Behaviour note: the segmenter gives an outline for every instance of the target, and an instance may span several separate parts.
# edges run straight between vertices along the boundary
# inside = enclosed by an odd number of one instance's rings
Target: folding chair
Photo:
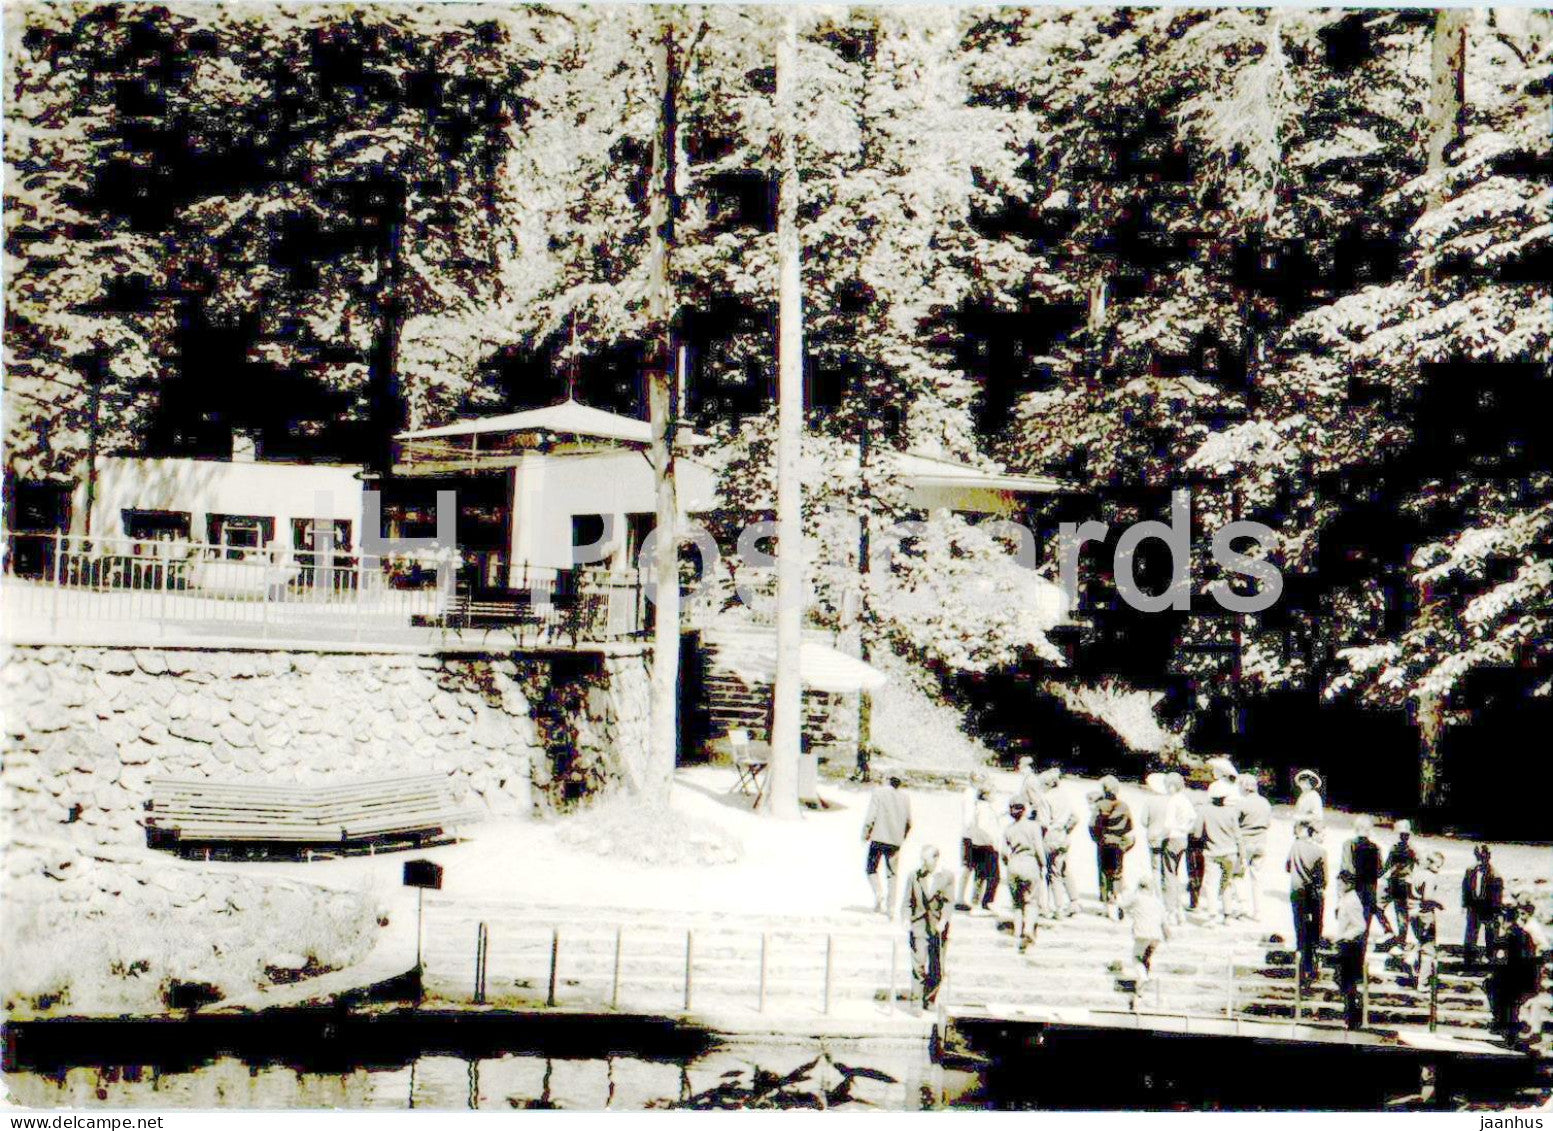
[[[751,758],[749,731],[739,728],[727,731],[727,738],[737,776],[735,782],[728,791],[754,796],[757,805],[763,792],[761,776],[765,768],[765,761]]]

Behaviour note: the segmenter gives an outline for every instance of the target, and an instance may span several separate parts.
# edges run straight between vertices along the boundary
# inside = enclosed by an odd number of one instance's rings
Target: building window
[[[189,541],[191,537],[191,513],[184,512],[126,508],[121,512],[124,532],[128,538],[138,541],[167,542]]]
[[[651,512],[637,512],[626,515],[626,564],[628,569],[636,567],[643,545],[656,527],[656,514]]]
[[[221,549],[223,558],[241,560],[251,556],[264,549],[274,539],[274,517],[212,514],[207,516],[208,541]]]
[[[344,519],[327,520],[307,519],[292,519],[293,549],[300,552],[313,552],[323,540],[322,535],[330,533],[328,524],[332,523],[331,547],[336,553],[349,551],[351,544],[351,521]]]
[[[8,526],[15,532],[55,531],[68,532],[70,528],[72,504],[70,485],[44,481],[17,480],[15,484]]]
[[[613,517],[599,514],[572,515],[571,558],[573,565],[595,565],[607,560],[614,548],[605,541],[613,542]]]

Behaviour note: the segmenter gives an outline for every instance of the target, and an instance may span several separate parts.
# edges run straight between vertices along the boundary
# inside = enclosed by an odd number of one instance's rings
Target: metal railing
[[[659,1010],[685,1014],[699,1007],[742,1007],[756,1013],[806,1011],[828,1016],[843,1002],[893,1014],[912,992],[910,960],[903,938],[866,931],[747,929],[711,926],[625,925],[594,922],[541,921],[528,924],[477,922],[471,959],[465,935],[440,935],[428,945],[427,960],[437,978],[439,994],[483,1005],[506,997],[550,1008]]]
[[[3,578],[5,614],[9,624],[44,633],[105,623],[192,626],[206,631],[224,626],[247,635],[354,639],[408,632],[414,627],[445,627],[460,595],[454,571],[420,561],[328,549],[306,550],[46,533],[6,532],[4,540]],[[635,576],[581,570],[563,596],[551,571],[545,578],[536,573],[529,592],[534,613],[523,628],[537,634],[595,641],[635,635],[643,622],[641,585]]]

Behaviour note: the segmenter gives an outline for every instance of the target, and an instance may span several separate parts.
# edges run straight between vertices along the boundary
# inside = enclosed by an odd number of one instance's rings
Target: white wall
[[[908,480],[907,502],[909,506],[927,511],[946,510],[963,514],[1011,516],[1017,512],[1017,497],[1009,492],[977,486],[911,485]]]
[[[123,509],[187,512],[191,515],[191,537],[198,542],[206,538],[206,516],[212,513],[274,517],[276,535],[290,547],[292,519],[326,517],[351,520],[351,549],[360,545],[363,503],[359,467],[187,459],[155,459],[100,457],[91,530],[97,537],[124,536]],[[85,533],[86,484],[82,481],[75,486],[72,511],[72,534]],[[324,495],[327,514],[320,513],[319,495]]]
[[[627,514],[656,512],[652,466],[644,452],[623,450],[584,454],[529,454],[515,470],[512,560],[559,568],[572,566],[572,518],[576,515],[614,515],[614,541],[623,552]],[[691,514],[711,509],[715,499],[715,473],[706,465],[681,456],[677,464],[680,511]],[[622,551],[607,563],[612,568],[627,568]]]
[[[276,532],[289,546],[291,519],[319,517],[319,493],[333,502],[331,517],[351,520],[351,549],[360,547],[364,487],[354,466],[208,460],[100,457],[92,529],[98,536],[124,536],[121,513],[125,508],[190,512],[192,538],[204,540],[207,514],[216,513],[274,517]],[[512,561],[565,569],[572,565],[572,519],[574,515],[613,514],[618,552],[607,564],[620,570],[635,565],[624,560],[626,514],[656,511],[652,469],[645,453],[633,449],[589,453],[527,454],[513,473]],[[925,510],[948,509],[964,513],[1009,514],[1015,510],[1015,499],[1007,493],[977,487],[931,487],[911,488],[910,503]],[[681,513],[701,513],[715,506],[716,474],[705,464],[682,456],[678,464]],[[72,534],[84,533],[85,483],[75,485]]]

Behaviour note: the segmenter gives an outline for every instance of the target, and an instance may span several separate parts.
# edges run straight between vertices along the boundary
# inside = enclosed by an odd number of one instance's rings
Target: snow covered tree
[[[1310,316],[1314,326],[1333,347],[1334,360],[1359,372],[1367,382],[1395,391],[1401,405],[1415,404],[1430,382],[1492,373],[1495,365],[1519,367],[1520,383],[1545,399],[1553,334],[1553,299],[1543,272],[1553,239],[1553,197],[1544,174],[1553,153],[1546,125],[1553,29],[1544,13],[1495,13],[1474,18],[1468,26],[1464,138],[1442,166],[1409,186],[1409,192],[1434,200],[1411,232],[1413,253],[1407,274],[1389,286],[1366,289]],[[1454,693],[1469,673],[1483,666],[1521,667],[1533,694],[1553,692],[1548,642],[1550,582],[1553,578],[1553,471],[1537,425],[1526,420],[1478,445],[1479,438],[1460,433],[1455,440],[1468,458],[1450,480],[1431,478],[1406,504],[1440,535],[1418,546],[1409,565],[1422,599],[1399,637],[1348,652],[1351,669],[1336,688],[1359,688],[1383,702]],[[1480,397],[1514,398],[1517,387],[1482,381]],[[1390,429],[1407,429],[1417,417],[1401,412]],[[1352,459],[1368,455],[1349,448],[1336,454]],[[1501,404],[1513,412],[1521,400]]]
[[[66,8],[16,6],[7,9],[5,249],[6,253],[5,398],[7,469],[28,478],[67,480],[82,476],[89,451],[112,452],[131,443],[162,362],[172,311],[150,297],[166,285],[167,269],[158,241],[118,218],[101,214],[81,199],[81,190],[104,160],[110,147],[111,107],[85,97],[83,73],[65,42],[80,29],[97,38],[124,34],[115,19],[99,11],[80,18]]]
[[[305,371],[346,394],[349,411],[366,426],[365,455],[381,466],[389,438],[406,420],[399,341],[407,320],[437,315],[470,317],[492,292],[499,173],[524,109],[520,93],[528,66],[500,20],[411,9],[183,10],[132,8],[22,9],[12,27],[31,63],[12,72],[20,97],[10,105],[18,121],[12,160],[36,165],[12,227],[11,253],[27,255],[38,306],[51,306],[55,320],[80,316],[74,294],[88,288],[85,276],[44,253],[46,236],[17,232],[21,224],[50,235],[98,228],[100,241],[64,240],[59,249],[140,286],[140,303],[93,318],[99,335],[111,324],[140,335],[142,346],[109,350],[115,374],[167,368],[172,327],[196,311],[205,323],[240,328],[252,374]],[[51,343],[68,340],[50,326]]]

